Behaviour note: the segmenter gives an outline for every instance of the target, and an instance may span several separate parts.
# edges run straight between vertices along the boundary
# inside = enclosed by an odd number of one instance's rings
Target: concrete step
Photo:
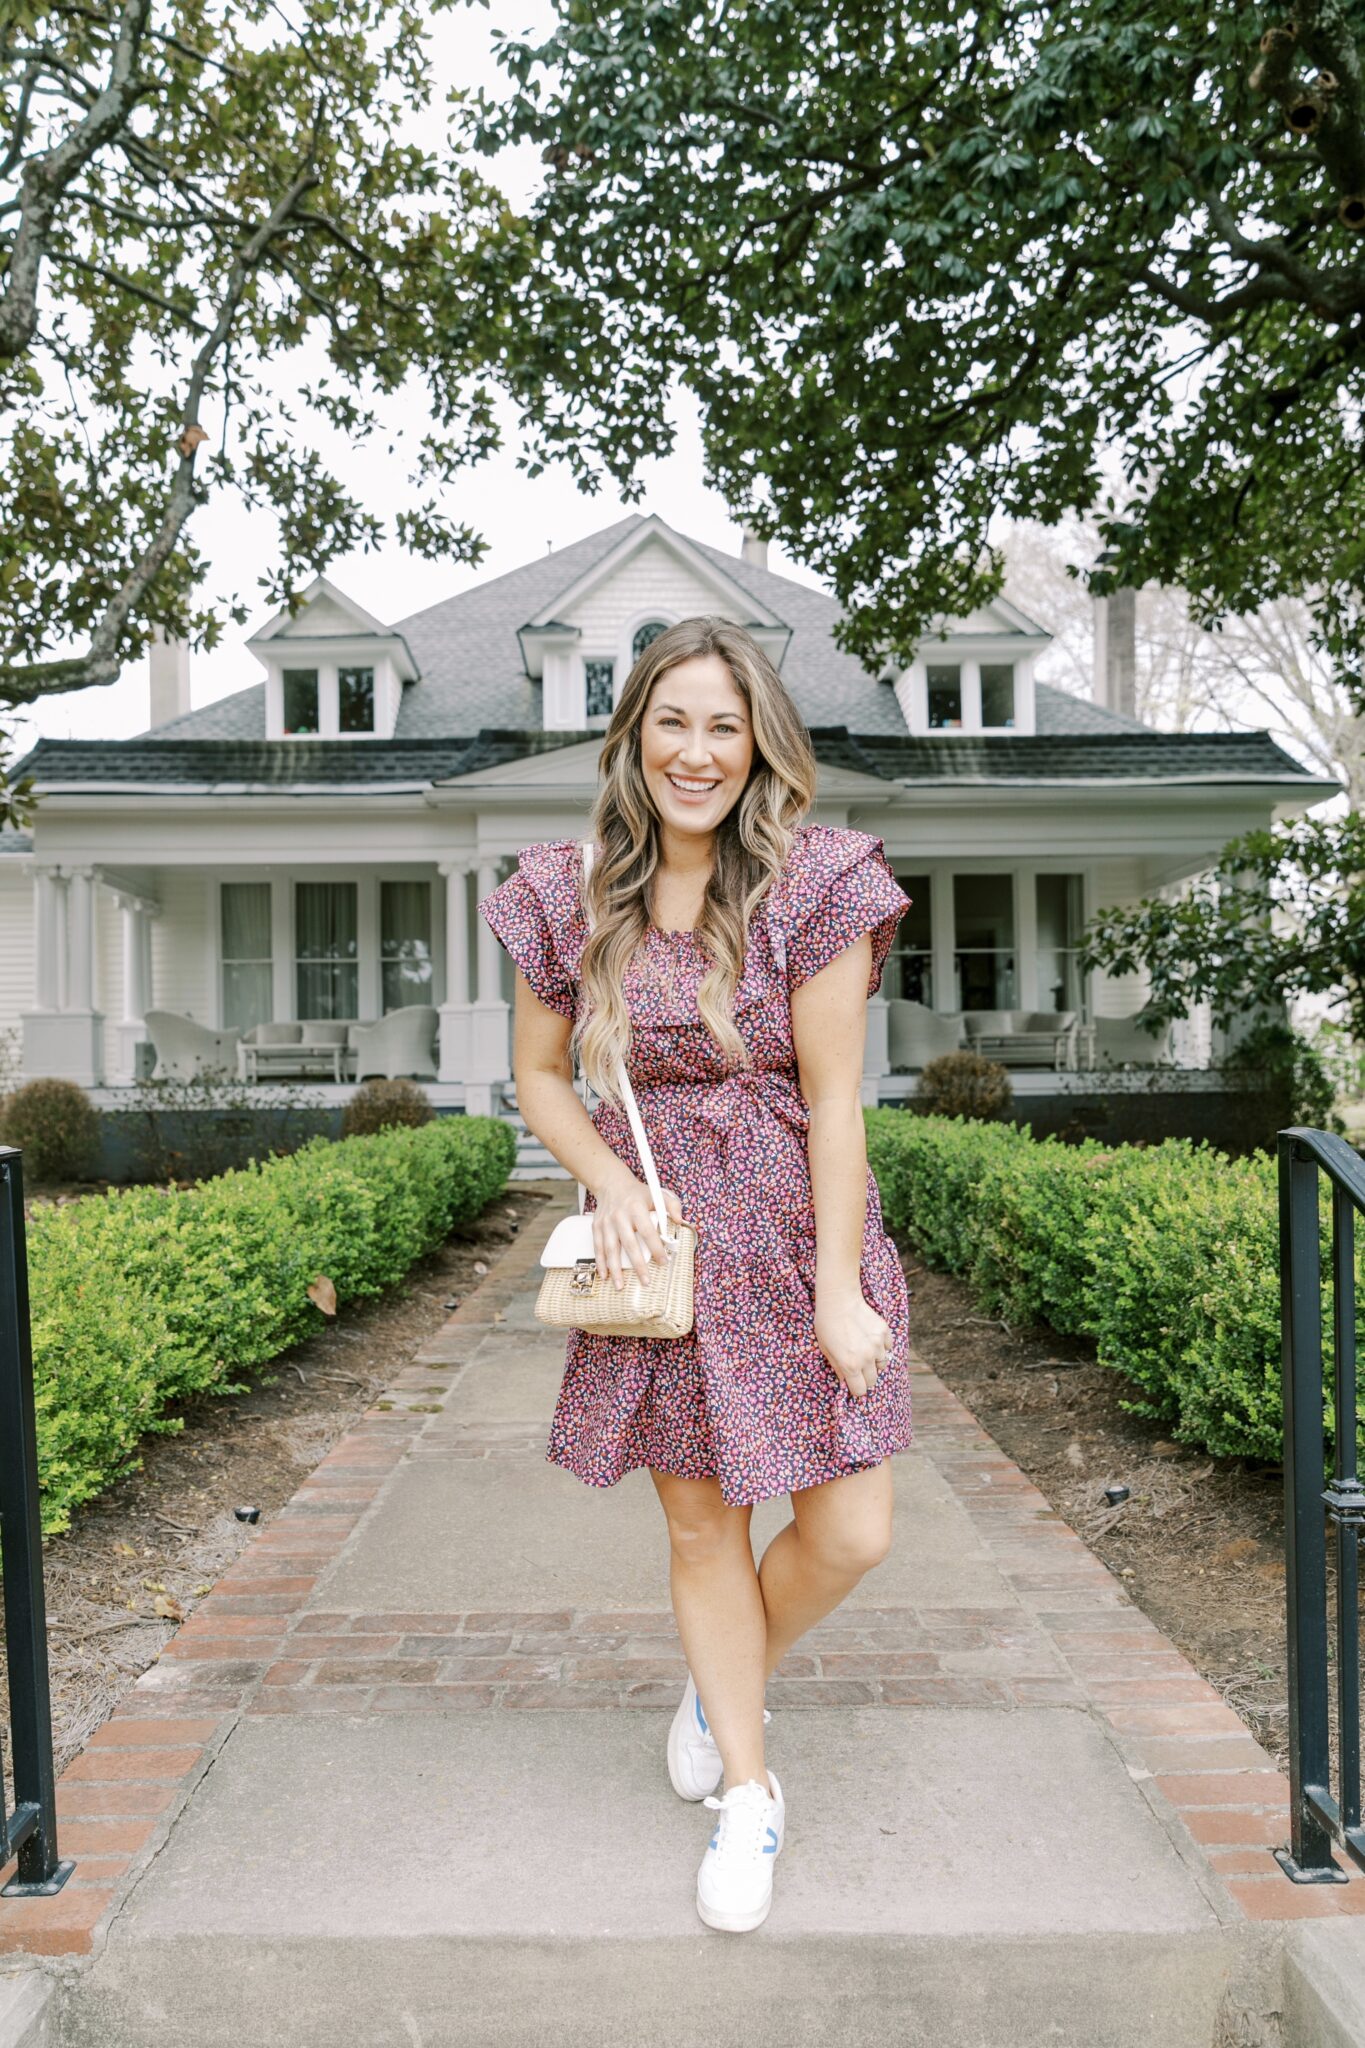
[[[882,2048],[1207,2048],[1258,2037],[1228,2029],[1229,1988],[1240,1975],[1234,1942],[1215,1936],[973,1938],[885,1936],[716,1937],[699,1928],[697,1938],[634,1940],[618,1933],[584,1941],[536,1936],[483,1939],[415,1932],[409,1936],[166,1936],[111,1955],[93,1974],[66,1989],[59,2048],[305,2048],[653,2048]],[[572,1884],[572,1846],[567,1844],[563,1883]],[[383,1841],[377,1853],[401,1855],[401,1844]]]

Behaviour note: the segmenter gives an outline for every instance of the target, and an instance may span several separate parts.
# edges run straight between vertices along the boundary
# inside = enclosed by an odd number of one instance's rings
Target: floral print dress
[[[789,995],[865,932],[872,935],[873,964],[867,993],[876,993],[899,920],[911,902],[894,878],[880,836],[807,822],[798,827],[786,865],[753,917],[732,1013],[752,1057],[750,1069],[730,1069],[701,1020],[696,997],[708,964],[694,933],[650,927],[625,976],[633,1039],[627,1066],[662,1184],[677,1190],[684,1217],[698,1225],[693,1330],[668,1341],[570,1331],[546,1457],[591,1485],[609,1486],[640,1465],[682,1476],[717,1476],[726,1502],[740,1506],[874,1465],[913,1442],[908,1367],[908,1294],[896,1248],[884,1229],[879,1190],[868,1168],[861,1291],[894,1332],[890,1357],[866,1397],[850,1396],[814,1339],[816,1229],[807,1146],[809,1111],[799,1088]],[[518,869],[478,903],[480,912],[544,1004],[573,1019],[581,997],[577,970],[587,933],[580,894],[581,844],[567,838],[533,844],[520,853]],[[625,1108],[603,1098],[592,1108],[593,1121],[610,1148],[644,1179]]]

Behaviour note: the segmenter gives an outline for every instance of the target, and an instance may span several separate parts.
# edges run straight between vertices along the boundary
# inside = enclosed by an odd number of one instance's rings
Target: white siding
[[[584,655],[628,653],[627,628],[645,615],[658,615],[670,621],[722,609],[716,589],[702,580],[657,539],[638,550],[622,568],[595,588],[566,621],[581,628],[581,648]]]
[[[17,1065],[22,1013],[33,1006],[34,997],[33,968],[33,899],[31,878],[18,861],[8,858],[0,863],[0,1088],[11,1078]]]
[[[158,892],[162,908],[152,927],[153,978],[151,1007],[189,1014],[200,1022],[210,1022],[214,1014],[209,983],[210,932],[208,927],[210,883],[204,871],[161,869],[158,874]]]
[[[1121,907],[1138,902],[1148,892],[1143,885],[1141,860],[1135,859],[1096,862],[1094,873],[1094,911]],[[1142,1007],[1148,992],[1148,981],[1145,974],[1113,976],[1097,971],[1092,977],[1093,1015],[1103,1018],[1117,1018],[1132,1015]]]

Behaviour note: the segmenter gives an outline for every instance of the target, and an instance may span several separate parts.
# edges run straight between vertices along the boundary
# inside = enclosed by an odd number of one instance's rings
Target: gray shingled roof
[[[487,728],[471,739],[399,739],[373,742],[160,740],[106,741],[41,740],[31,757],[39,783],[51,787],[116,782],[133,786],[422,787],[601,736],[597,734]],[[1088,783],[1157,780],[1199,784],[1238,782],[1302,782],[1313,778],[1264,733],[1164,734],[1140,731],[1095,735],[959,738],[878,737],[835,725],[810,728],[819,760],[897,783]]]
[[[449,738],[490,727],[535,729],[541,719],[541,685],[525,675],[516,632],[644,522],[644,515],[633,513],[610,526],[394,623],[393,630],[404,635],[421,672],[421,680],[406,687],[397,725],[398,739]],[[794,630],[781,673],[809,726],[843,724],[852,732],[891,737],[904,734],[904,720],[893,692],[835,646],[831,630],[841,614],[838,602],[826,594],[696,540],[692,545]],[[157,728],[156,739],[249,740],[265,737],[264,685],[259,683]],[[1040,684],[1037,694],[1037,727],[1045,735],[1152,730],[1070,693]]]

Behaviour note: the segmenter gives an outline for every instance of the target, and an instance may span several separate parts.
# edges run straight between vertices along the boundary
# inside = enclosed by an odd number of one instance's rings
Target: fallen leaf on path
[[[306,1290],[309,1299],[324,1315],[333,1316],[337,1313],[337,1294],[333,1282],[326,1275],[317,1275]]]

